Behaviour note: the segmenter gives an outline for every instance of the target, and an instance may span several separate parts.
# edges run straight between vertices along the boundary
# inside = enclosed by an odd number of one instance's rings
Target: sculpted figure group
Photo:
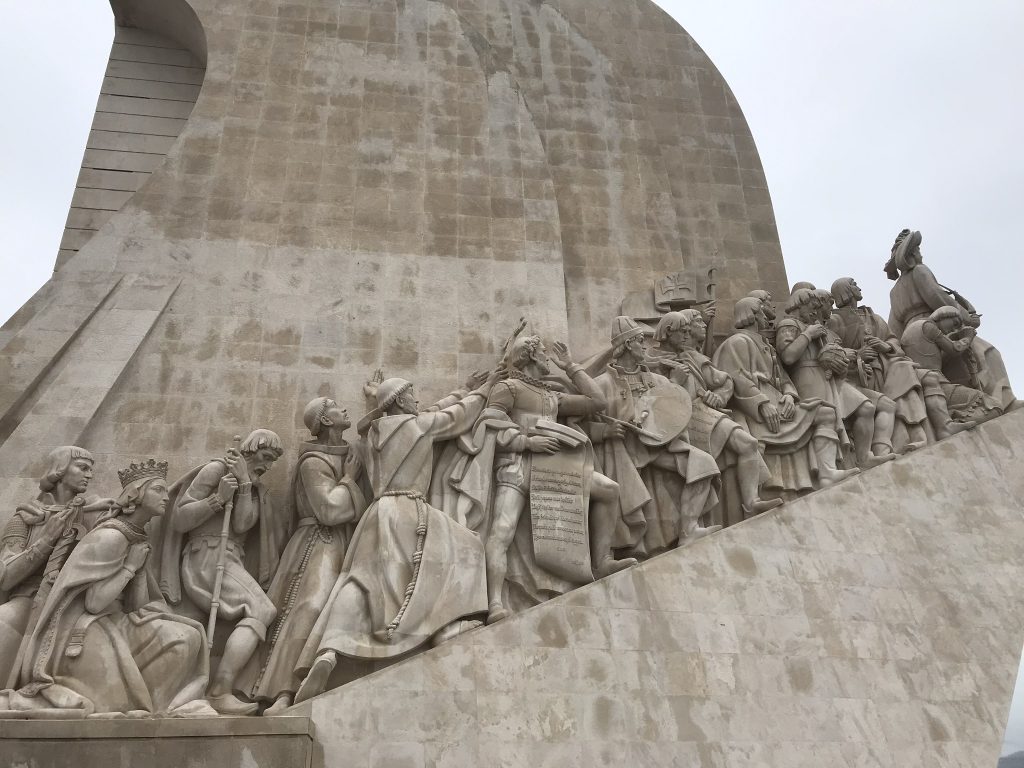
[[[412,382],[375,373],[366,384],[367,412],[350,438],[350,415],[330,397],[315,397],[301,411],[310,439],[298,446],[282,509],[272,508],[266,476],[287,450],[276,433],[260,428],[170,485],[167,463],[148,458],[118,472],[122,488],[112,499],[88,495],[94,459],[83,447],[59,447],[48,457],[38,497],[17,507],[0,541],[0,717],[86,717],[278,714],[327,688],[341,664],[394,659],[519,611],[690,542],[1017,407],[998,351],[975,335],[981,316],[958,294],[943,288],[921,261],[920,233],[905,231],[898,237],[887,272],[896,280],[889,323],[865,306],[855,280],[841,277],[827,291],[799,283],[778,310],[767,291],[754,291],[734,305],[733,330],[715,349],[708,326],[715,312],[691,308],[664,312],[656,324],[620,315],[612,323],[606,349],[578,362],[561,341],[549,345],[520,327],[507,339],[492,371],[477,374],[436,404],[421,410]]]

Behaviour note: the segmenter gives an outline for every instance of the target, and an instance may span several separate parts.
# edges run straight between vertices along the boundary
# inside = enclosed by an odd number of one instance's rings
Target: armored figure
[[[55,581],[60,570],[83,535],[107,513],[114,500],[84,496],[93,475],[93,457],[86,449],[74,446],[55,448],[48,456],[48,468],[39,482],[40,493],[36,499],[18,506],[0,538],[0,600],[5,594],[7,599],[0,606],[0,686],[18,687],[20,676],[19,649],[38,619],[38,611]]]
[[[362,485],[363,467],[356,448],[344,439],[344,432],[351,424],[346,411],[330,398],[318,397],[305,406],[303,417],[313,441],[302,444],[291,484],[290,498],[294,506],[294,530],[267,593],[279,612],[265,643],[260,649],[262,660],[258,677],[250,689],[251,697],[260,702],[273,702],[263,715],[275,715],[290,706],[302,679],[295,673],[302,650],[329,598],[342,567],[347,549],[357,522],[367,506],[366,494]]]
[[[216,603],[216,617],[237,622],[227,640],[223,655],[210,683],[209,702],[221,714],[242,715],[255,713],[259,705],[241,700],[235,693],[236,678],[266,636],[278,610],[264,590],[272,581],[287,531],[284,516],[274,517],[267,489],[260,480],[283,453],[279,437],[272,431],[257,428],[234,450],[192,471],[172,487],[172,506],[163,525],[159,571],[161,590],[172,605],[178,606],[185,594],[203,613],[210,613]],[[250,573],[245,564],[247,550],[256,556],[255,574]],[[222,570],[221,592],[215,596],[218,570]]]
[[[723,498],[717,510],[716,521],[728,525],[781,505],[782,499],[762,500],[759,495],[760,486],[770,475],[759,450],[758,440],[730,417],[727,407],[734,393],[734,382],[727,373],[715,367],[710,358],[701,352],[708,330],[700,313],[692,309],[666,314],[657,326],[654,337],[660,346],[660,354],[651,359],[663,368],[668,379],[686,389],[693,403],[693,414],[687,431],[691,444],[713,456],[723,476]]]
[[[760,332],[768,327],[763,300],[746,296],[735,305],[734,322],[738,332],[727,338],[717,350],[713,360],[714,366],[730,375],[734,383],[733,418],[747,429],[762,445],[770,477],[765,487],[790,496],[834,483],[858,471],[836,469],[839,438],[836,429],[838,416],[833,406],[821,399],[801,397],[779,360],[774,348]]]
[[[702,526],[699,519],[717,505],[720,482],[718,467],[711,455],[689,441],[687,431],[691,413],[691,401],[687,392],[647,366],[643,330],[631,318],[620,316],[613,321],[611,336],[613,360],[595,380],[608,406],[588,428],[594,442],[598,466],[618,484],[620,515],[625,519],[642,514],[643,525],[627,550],[639,556],[647,556],[720,530],[721,525]]]
[[[0,708],[38,717],[188,715],[217,715],[203,699],[208,681],[209,660],[204,627],[194,620],[171,613],[145,566],[150,552],[146,524],[163,513],[168,503],[167,463],[150,459],[118,472],[123,489],[110,516],[96,525],[70,554],[40,610],[37,623],[24,647],[20,689],[0,692]]]

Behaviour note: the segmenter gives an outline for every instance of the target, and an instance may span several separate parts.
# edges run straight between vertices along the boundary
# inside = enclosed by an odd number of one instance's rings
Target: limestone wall
[[[313,718],[327,767],[352,768],[375,766],[667,767],[878,768],[989,767],[998,759],[1024,632],[1024,569],[1019,552],[1024,538],[1024,413],[1005,417],[619,574],[323,695],[295,709]]]
[[[361,385],[376,367],[415,380],[425,403],[446,393],[475,369],[493,366],[499,345],[522,315],[548,338],[569,338],[578,356],[598,351],[623,296],[684,267],[715,268],[725,318],[730,300],[759,285],[783,295],[786,281],[765,177],[743,115],[714,65],[685,32],[649,0],[404,0],[115,0],[117,25],[172,38],[207,66],[197,101],[177,138],[153,140],[165,157],[130,198],[114,195],[118,210],[95,232],[80,237],[53,280],[0,331],[0,335],[0,525],[17,502],[34,494],[42,457],[58,444],[85,444],[97,455],[96,492],[113,493],[116,467],[149,454],[170,460],[172,476],[224,451],[233,435],[259,425],[277,430],[289,446],[302,439],[301,408],[312,396],[332,395],[362,416]],[[267,477],[277,489],[287,485],[287,466]],[[96,358],[96,348],[116,348],[116,362]]]

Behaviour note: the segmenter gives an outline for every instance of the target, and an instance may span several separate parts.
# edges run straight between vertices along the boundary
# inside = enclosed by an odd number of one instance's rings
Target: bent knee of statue
[[[593,472],[591,482],[591,497],[601,501],[607,501],[617,499],[619,491],[619,484],[610,478],[598,472]]]

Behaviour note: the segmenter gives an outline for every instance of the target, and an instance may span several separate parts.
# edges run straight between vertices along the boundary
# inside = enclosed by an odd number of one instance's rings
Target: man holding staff
[[[173,606],[181,602],[183,592],[207,615],[217,602],[217,618],[238,621],[227,639],[217,672],[212,676],[208,700],[220,714],[243,715],[255,713],[258,704],[244,702],[233,693],[235,680],[260,643],[266,640],[268,630],[278,611],[265,591],[273,576],[287,534],[285,521],[273,518],[267,489],[259,481],[283,452],[279,436],[270,430],[256,429],[236,449],[229,450],[225,458],[216,458],[178,481],[172,489],[173,504],[167,520],[161,550],[160,589]],[[258,547],[258,564],[253,575],[244,566],[247,545]],[[216,590],[218,568],[223,572]],[[228,535],[222,547],[222,531]],[[231,516],[225,526],[225,514]]]

